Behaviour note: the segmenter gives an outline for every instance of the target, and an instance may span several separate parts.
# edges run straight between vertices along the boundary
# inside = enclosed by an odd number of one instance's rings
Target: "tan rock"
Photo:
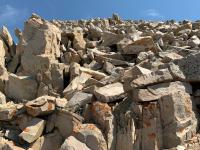
[[[62,145],[60,149],[61,150],[81,150],[79,149],[84,150],[92,150],[86,146],[86,144],[81,142],[74,137],[72,136],[71,136],[67,138]]]
[[[81,72],[86,73],[90,75],[97,80],[101,80],[101,79],[106,77],[107,75],[101,72],[92,70],[87,68],[81,67],[80,70]]]
[[[13,99],[17,102],[19,102],[23,100],[31,100],[35,98],[36,98],[37,92],[37,82],[29,76],[18,76],[14,74],[9,74],[9,79],[7,84],[6,85],[6,94],[8,97]]]
[[[0,120],[5,121],[11,120],[13,118],[17,111],[17,107],[14,103],[10,102],[9,102],[5,104],[0,104]]]
[[[14,43],[10,33],[9,33],[8,29],[4,26],[3,26],[0,32],[0,36],[6,43],[9,47],[12,47]]]
[[[62,144],[63,139],[62,138],[60,134],[59,134],[57,130],[56,129],[53,133],[47,134],[38,138],[29,148],[29,149],[38,150],[59,150]]]
[[[85,49],[86,43],[83,37],[83,33],[80,31],[77,31],[73,32],[74,39],[73,40],[73,45],[74,49],[78,50]]]
[[[130,44],[127,44],[127,46],[123,46],[125,47],[120,50],[122,53],[129,54],[139,54],[140,52],[147,51],[152,50],[150,51],[156,52],[156,50],[157,50],[153,40],[152,37],[148,36],[146,37],[142,37],[138,39]]]
[[[72,110],[74,111],[78,109],[82,106],[86,106],[85,105],[92,102],[92,96],[94,95],[82,92],[76,92],[68,102],[66,105],[66,107],[67,109],[72,111]]]
[[[51,113],[55,110],[55,104],[56,98],[49,96],[41,96],[43,97],[38,97],[37,99],[27,102],[25,105],[27,113],[34,117],[42,115],[47,115]]]
[[[74,129],[73,134],[73,136],[79,140],[80,141],[86,144],[90,149],[101,150],[107,150],[107,145],[105,140],[100,130],[93,124],[83,124],[78,126]]]
[[[6,97],[1,91],[0,93],[0,106],[2,104],[6,104]]]
[[[110,84],[103,87],[99,87],[101,88],[96,89],[94,93],[97,99],[102,102],[113,102],[113,101],[121,99],[125,97],[125,93],[123,87],[123,85],[119,82],[111,84]]]
[[[125,37],[124,36],[123,34],[117,34],[107,31],[106,31],[102,33],[102,37],[103,41],[102,45],[105,46],[110,46],[116,44]]]
[[[68,86],[64,89],[63,94],[65,98],[70,99],[73,95],[74,92],[82,90],[86,81],[93,76],[90,75],[85,73],[81,73],[80,76],[75,77]]]
[[[116,128],[115,130],[116,121],[112,113],[111,107],[108,104],[99,102],[93,102],[91,108],[91,112],[89,112],[91,116],[91,119],[95,121],[96,124],[100,125],[101,128],[105,135],[105,138],[107,142],[108,149],[110,150],[114,150],[116,145]]]
[[[80,125],[83,120],[84,119],[80,116],[74,113],[72,113],[64,111],[62,113],[62,111],[57,113],[52,117],[54,117],[53,124],[54,122],[54,126],[58,128],[59,132],[63,138],[66,138],[71,135],[74,129],[78,126]]]
[[[177,82],[166,83],[162,83],[155,85],[146,87],[148,88],[146,89],[134,89],[133,92],[133,100],[136,101],[142,102],[149,101],[157,100],[161,97],[165,95],[167,95],[174,92],[180,91],[184,91],[188,93],[192,93],[192,89],[190,84],[182,82],[177,81]]]
[[[147,86],[147,85],[156,84],[163,82],[168,82],[173,80],[173,76],[171,74],[168,69],[161,69],[163,70],[158,70],[154,72],[149,73],[151,74],[146,74],[142,75],[131,82],[131,86],[135,88],[139,88]]]
[[[42,134],[45,127],[45,121],[41,119],[37,118],[35,118],[31,120],[26,127],[26,128],[23,129],[23,132],[19,135],[21,138],[29,143],[31,143],[38,139]]]
[[[196,134],[197,124],[197,119],[194,113],[194,110],[192,104],[191,98],[189,94],[182,91],[179,91],[162,97],[159,101],[159,103],[161,111],[161,117],[163,129],[163,142],[164,148],[171,148],[181,144],[182,143],[187,140],[191,139],[194,134],[195,132]]]

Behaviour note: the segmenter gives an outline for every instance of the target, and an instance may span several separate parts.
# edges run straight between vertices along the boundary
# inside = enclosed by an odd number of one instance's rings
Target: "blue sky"
[[[19,27],[17,28],[23,29],[23,24],[26,19],[34,12],[46,19],[58,19],[62,20],[71,19],[85,19],[99,17],[103,18],[112,16],[113,12],[117,13],[124,19],[132,19],[136,20],[140,19],[151,20],[165,20],[172,19],[181,20],[185,19],[190,20],[196,20],[200,19],[200,0],[0,0],[0,26],[5,25],[7,26],[12,34],[12,36],[14,32],[14,28]]]

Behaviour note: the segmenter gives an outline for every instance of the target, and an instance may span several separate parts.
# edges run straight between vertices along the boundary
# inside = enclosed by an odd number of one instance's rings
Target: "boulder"
[[[38,139],[42,134],[45,127],[45,120],[44,120],[37,118],[33,118],[27,125],[23,130],[23,132],[19,135],[21,138],[29,143],[31,143]]]
[[[13,118],[17,111],[17,107],[13,102],[9,102],[5,104],[0,104],[0,120],[3,121],[9,121],[9,120],[13,119]]]
[[[6,85],[6,94],[9,98],[13,99],[17,102],[20,102],[24,100],[32,100],[36,98],[37,92],[37,87],[38,85],[36,81],[29,76],[18,76],[14,74],[9,74],[9,79],[7,84]]]
[[[128,42],[126,46],[124,46],[124,48],[118,50],[125,54],[140,54],[138,53],[148,51],[150,50],[154,52],[158,51],[157,50],[157,49],[152,38],[153,37],[148,36],[146,37],[141,37],[135,41],[129,44]]]
[[[63,141],[61,136],[56,129],[53,133],[47,134],[38,138],[34,143],[32,143],[30,147],[29,148],[29,149],[38,150],[59,150],[61,147]]]
[[[53,112],[55,109],[56,98],[49,96],[41,96],[43,97],[38,97],[37,99],[30,101],[25,104],[25,106],[27,113],[34,117],[43,115],[47,115]]]
[[[105,140],[100,130],[93,124],[83,124],[78,126],[74,129],[73,134],[73,136],[79,140],[80,141],[86,144],[90,149],[99,150],[107,150],[107,145]]]
[[[123,88],[123,84],[122,84],[119,82],[111,84],[110,84],[96,89],[94,93],[97,99],[102,102],[106,102],[106,103],[115,101],[121,99],[125,97],[125,93]]]
[[[90,150],[92,149],[88,148],[86,144],[81,142],[74,137],[75,136],[71,136],[66,139],[65,140],[60,149],[61,150],[81,150],[79,149],[84,150]]]

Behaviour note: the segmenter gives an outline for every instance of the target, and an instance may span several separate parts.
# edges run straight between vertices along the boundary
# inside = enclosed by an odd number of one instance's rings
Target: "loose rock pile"
[[[7,28],[3,27],[0,33],[0,130],[0,149],[5,150],[81,150],[149,150],[176,149],[180,150],[189,149],[200,149],[200,136],[198,132],[200,96],[200,21],[193,22],[187,21],[178,22],[170,21],[162,22],[124,21],[114,14],[112,18],[71,21],[46,21],[34,13],[25,23],[23,32],[16,28],[16,35],[20,42],[15,44]]]

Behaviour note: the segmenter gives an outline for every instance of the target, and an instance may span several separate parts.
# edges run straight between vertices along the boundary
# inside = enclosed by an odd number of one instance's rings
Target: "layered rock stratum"
[[[107,19],[96,19],[72,21],[62,21],[56,20],[48,21],[33,13],[30,18],[25,22],[23,32],[16,28],[15,32],[19,42],[15,44],[7,28],[3,26],[0,32],[0,150],[7,150],[132,150],[161,150],[165,149],[174,150],[200,150],[199,124],[200,100],[200,21],[185,21],[176,22],[172,20],[163,22],[141,21],[123,20],[116,14]]]

